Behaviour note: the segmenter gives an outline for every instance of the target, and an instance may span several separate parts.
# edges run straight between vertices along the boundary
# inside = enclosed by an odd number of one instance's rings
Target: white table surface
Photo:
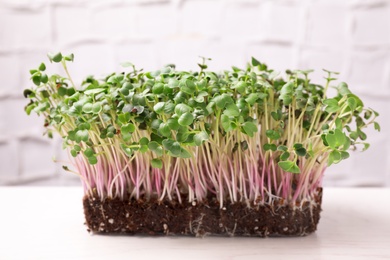
[[[390,259],[390,189],[356,188],[324,188],[323,209],[317,232],[306,237],[280,238],[207,237],[203,238],[183,237],[152,237],[92,235],[86,231],[82,206],[82,188],[56,187],[0,187],[0,260],[24,259],[91,259],[95,260],[106,259],[155,259],[198,259],[202,260],[211,259],[354,259]]]

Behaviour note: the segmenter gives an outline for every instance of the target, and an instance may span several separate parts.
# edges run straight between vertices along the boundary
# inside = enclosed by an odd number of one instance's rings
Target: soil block
[[[84,211],[89,231],[97,233],[118,233],[142,235],[179,235],[202,236],[208,235],[229,236],[254,236],[258,237],[279,236],[302,236],[315,232],[320,217],[322,194],[322,189],[319,189],[316,196],[310,201],[293,205],[286,204],[280,199],[274,199],[272,203],[257,204],[253,202],[226,203],[222,208],[217,200],[212,198],[202,203],[188,202],[181,203],[170,201],[144,200],[123,200],[116,198],[102,200],[96,196],[84,196],[83,201]]]

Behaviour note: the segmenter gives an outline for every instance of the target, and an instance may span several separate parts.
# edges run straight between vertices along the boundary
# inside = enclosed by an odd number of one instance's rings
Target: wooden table
[[[370,188],[325,188],[323,202],[323,210],[317,233],[305,237],[283,238],[243,238],[209,237],[203,238],[181,237],[152,237],[91,235],[86,231],[81,200],[83,195],[81,188],[57,187],[0,187],[0,260],[24,259],[48,259],[52,260],[67,259],[91,259],[95,260],[106,259],[143,259],[181,259],[185,260],[194,259],[202,260],[213,259],[330,259],[390,259],[390,189]]]

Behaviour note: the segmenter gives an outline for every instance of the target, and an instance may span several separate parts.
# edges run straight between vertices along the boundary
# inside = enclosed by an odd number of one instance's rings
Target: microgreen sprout
[[[106,197],[135,198],[152,198],[183,201],[202,201],[213,195],[222,205],[226,202],[251,201],[264,201],[276,197],[282,198],[288,203],[295,203],[310,198],[321,184],[325,168],[349,157],[349,150],[361,146],[363,151],[369,147],[364,129],[373,123],[375,129],[380,130],[380,126],[375,120],[378,115],[374,110],[365,107],[361,99],[350,91],[346,83],[336,85],[337,94],[333,97],[327,97],[327,90],[335,80],[337,73],[326,71],[325,86],[312,83],[309,77],[310,71],[287,71],[284,79],[264,64],[253,58],[245,69],[234,67],[221,73],[207,71],[206,58],[202,58],[199,72],[178,71],[172,64],[156,71],[144,72],[128,62],[123,66],[132,68],[131,72],[113,73],[100,80],[90,76],[79,85],[74,85],[66,65],[75,56],[58,53],[48,55],[51,62],[62,64],[66,76],[45,74],[46,65],[42,63],[30,72],[35,87],[24,91],[25,97],[31,100],[25,109],[28,115],[33,112],[44,116],[48,134],[55,130],[63,138],[63,147],[69,150],[74,170],[81,177],[86,193],[97,193],[102,199]]]

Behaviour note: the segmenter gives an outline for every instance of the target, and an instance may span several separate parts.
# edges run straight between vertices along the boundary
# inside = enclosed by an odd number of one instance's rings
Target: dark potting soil
[[[244,203],[226,203],[221,209],[219,203],[215,198],[203,203],[191,203],[185,202],[181,204],[170,201],[145,200],[121,200],[117,198],[101,201],[98,197],[85,196],[83,202],[86,221],[89,231],[100,233],[116,233],[146,235],[182,235],[203,236],[208,235],[231,236],[255,236],[259,237],[276,236],[301,236],[309,234],[315,231],[320,217],[322,192],[320,188],[316,197],[310,202],[306,202],[298,206],[286,205],[279,199],[275,199],[272,204],[256,205]]]

